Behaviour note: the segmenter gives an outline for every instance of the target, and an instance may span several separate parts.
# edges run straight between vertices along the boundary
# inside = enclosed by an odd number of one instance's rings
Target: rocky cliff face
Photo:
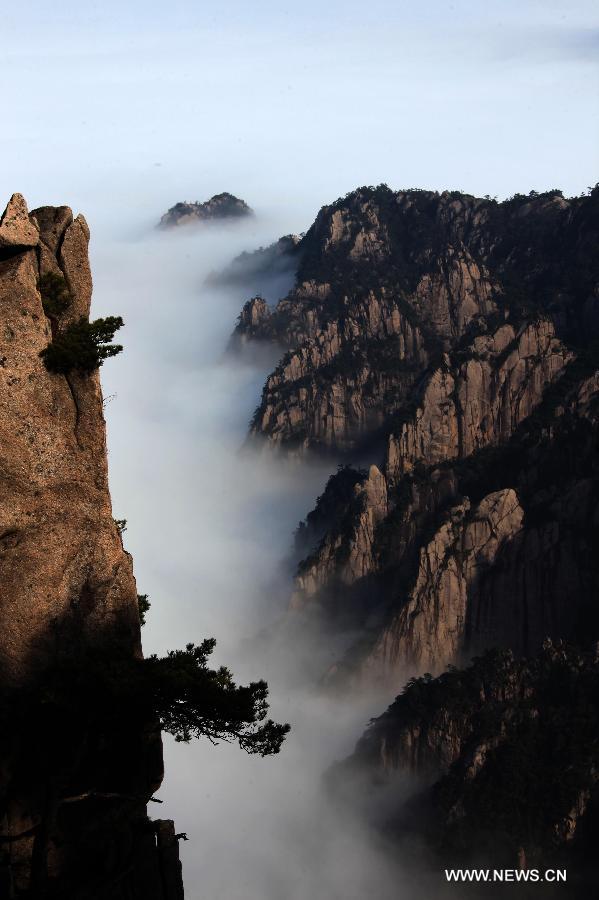
[[[376,684],[403,693],[359,743],[354,757],[334,774],[334,780],[357,770],[369,772],[380,785],[387,773],[407,771],[436,784],[410,805],[397,804],[389,828],[422,833],[448,860],[523,866],[543,860],[589,860],[597,833],[596,656],[592,648],[599,635],[598,503],[599,497],[599,189],[567,201],[558,191],[516,197],[502,203],[453,193],[393,192],[383,186],[360,189],[322,210],[297,247],[299,263],[295,288],[272,309],[259,297],[245,303],[235,332],[237,341],[272,341],[286,352],[268,379],[249,431],[252,443],[302,457],[315,452],[331,455],[341,464],[296,534],[297,567],[289,619],[301,621],[313,610],[334,634],[350,635],[354,645],[324,676],[325,683],[346,690]],[[585,648],[584,652],[563,645],[563,639]]]
[[[584,654],[565,645],[546,642],[538,657],[517,660],[510,652],[489,652],[463,671],[453,670],[435,679],[413,679],[389,709],[373,722],[350,758],[331,772],[332,785],[342,786],[347,778],[359,773],[384,790],[400,770],[419,774],[420,790],[407,806],[392,813],[386,827],[423,834],[448,866],[485,865],[524,868],[545,865],[569,866],[568,881],[570,891],[596,882],[591,861],[599,820],[597,816],[598,791],[596,730],[599,668],[596,653]]]
[[[360,648],[328,674],[337,684],[373,679],[399,689],[408,674],[442,671],[447,664],[459,663],[487,647],[501,645],[525,653],[534,652],[546,636],[586,641],[596,636],[599,623],[595,599],[599,583],[599,569],[592,549],[598,535],[596,509],[597,492],[598,378],[594,353],[569,362],[562,377],[546,390],[541,405],[516,428],[508,441],[431,465],[401,465],[399,477],[395,447],[382,471],[375,467],[353,487],[352,497],[329,515],[323,536],[316,535],[311,554],[299,565],[292,604],[296,610],[317,603],[340,629],[349,623],[364,630]]]
[[[104,652],[114,659],[141,656],[138,604],[132,565],[112,515],[108,484],[105,430],[99,375],[50,374],[39,357],[58,325],[58,314],[45,308],[40,286],[49,273],[59,279],[70,300],[60,315],[60,326],[89,316],[92,286],[87,250],[89,231],[85,220],[65,207],[42,207],[29,214],[22,196],[14,194],[0,222],[0,421],[1,443],[0,502],[0,664],[3,704],[0,861],[2,883],[8,897],[90,897],[128,897],[167,898],[182,896],[177,866],[164,862],[176,847],[170,823],[150,823],[145,805],[162,780],[161,736],[151,721],[143,732],[106,733],[101,722],[71,723],[66,734],[46,732],[41,710],[25,715],[25,698],[53,667]]]
[[[128,652],[140,653],[136,592],[131,563],[112,517],[108,485],[102,396],[98,374],[61,376],[48,373],[39,355],[51,339],[51,323],[44,312],[38,286],[40,277],[50,271],[65,277],[72,300],[64,316],[74,320],[89,313],[92,286],[87,254],[89,232],[83,216],[75,219],[67,208],[37,210],[28,218],[22,197],[14,196],[0,227],[1,241],[10,221],[14,230],[21,221],[20,245],[4,243],[0,287],[1,319],[0,350],[2,461],[0,508],[3,550],[0,561],[4,598],[0,610],[3,677],[21,680],[73,640],[82,648],[104,630]]]
[[[597,196],[566,200],[557,192],[513,199],[500,204],[459,194],[419,191],[393,192],[384,187],[362,188],[322,210],[297,248],[301,258],[295,288],[271,310],[256,299],[247,302],[235,332],[239,337],[274,340],[289,350],[267,382],[252,425],[252,436],[300,454],[308,449],[337,453],[353,451],[391,426],[390,415],[401,410],[426,373],[429,377],[446,355],[445,365],[455,369],[469,352],[473,358],[467,376],[477,381],[491,375],[476,365],[478,356],[499,357],[508,350],[529,359],[537,352],[534,335],[523,336],[520,330],[539,316],[551,319],[536,337],[543,342],[552,329],[557,340],[576,339],[598,326],[593,300],[597,274],[591,247],[597,239]],[[529,387],[524,403],[535,403],[535,388]],[[450,385],[436,384],[430,387],[443,393]],[[522,340],[519,350],[514,345],[518,335]],[[520,370],[512,377],[527,377]]]
[[[337,630],[359,629],[359,644],[326,677],[339,685],[370,679],[400,688],[408,674],[438,671],[494,644],[532,653],[546,636],[580,638],[597,615],[588,608],[597,588],[598,572],[591,549],[597,527],[592,506],[596,495],[596,356],[599,226],[599,192],[566,201],[559,192],[517,197],[503,203],[456,194],[413,191],[395,193],[384,187],[359,190],[322,210],[298,246],[300,260],[295,288],[272,309],[259,297],[247,302],[235,331],[239,339],[276,341],[288,350],[269,377],[251,427],[252,440],[298,455],[319,451],[370,465],[364,470],[344,467],[332,480],[298,534],[299,563],[291,605],[294,613],[317,606]],[[568,444],[580,440],[579,457],[572,467]],[[579,510],[578,527],[571,514],[575,503]]]

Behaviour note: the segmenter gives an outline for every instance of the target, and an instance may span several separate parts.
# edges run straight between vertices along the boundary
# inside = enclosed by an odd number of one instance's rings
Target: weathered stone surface
[[[428,671],[434,674],[442,672],[449,663],[459,662],[465,654],[466,627],[471,607],[477,603],[479,585],[484,572],[494,564],[505,542],[512,540],[521,530],[524,514],[514,490],[508,489],[488,495],[472,510],[467,500],[451,510],[446,521],[421,551],[416,581],[403,608],[384,631],[364,664],[365,674],[378,680],[396,682],[399,671],[419,673]],[[468,634],[471,646],[478,644],[477,635]]]
[[[0,425],[3,467],[0,476],[0,525],[7,549],[0,556],[1,601],[0,606],[0,647],[4,677],[20,680],[32,669],[48,663],[48,655],[55,652],[54,622],[73,632],[70,638],[83,645],[106,625],[115,630],[111,638],[139,653],[139,630],[135,584],[130,561],[113,520],[108,490],[104,420],[98,375],[65,377],[48,373],[38,355],[50,339],[50,329],[37,288],[39,274],[36,253],[32,249],[0,264]],[[91,284],[88,280],[87,244],[81,223],[74,226],[76,237],[65,252],[75,304],[82,315],[89,304]]]
[[[596,286],[583,231],[597,242],[593,213],[596,196],[566,200],[556,194],[496,203],[463,195],[417,191],[393,192],[383,186],[375,189],[362,188],[322,210],[298,246],[300,261],[295,287],[268,316],[252,317],[246,307],[235,332],[237,339],[271,340],[290,350],[267,381],[251,427],[251,435],[288,452],[303,453],[311,449],[339,452],[353,451],[369,436],[376,436],[392,413],[399,411],[422,376],[433,377],[440,351],[462,353],[463,345],[481,334],[480,354],[500,356],[501,324],[507,323],[516,337],[525,326],[534,327],[539,308],[552,309],[553,321],[546,317],[545,328],[553,327],[557,340],[593,327]],[[532,352],[523,336],[513,380],[531,378]],[[492,374],[472,360],[468,376],[479,380]],[[524,417],[526,403],[535,394],[532,385],[520,406],[517,396],[514,414]]]
[[[0,257],[0,683],[2,722],[0,745],[0,890],[10,884],[10,897],[86,898],[92,895],[100,900],[181,900],[182,888],[177,866],[169,862],[170,883],[179,885],[168,894],[161,873],[163,851],[158,847],[154,825],[147,819],[146,804],[163,779],[161,737],[154,724],[110,734],[101,724],[69,722],[69,735],[52,734],[52,744],[42,748],[54,761],[50,776],[40,766],[35,741],[29,733],[36,723],[20,719],[17,708],[10,719],[11,699],[63,664],[103,654],[114,660],[141,656],[139,612],[131,558],[126,552],[112,513],[107,474],[106,439],[99,374],[62,376],[47,371],[39,355],[52,338],[51,322],[44,313],[39,288],[40,275],[52,272],[65,278],[72,299],[60,324],[89,315],[92,285],[87,251],[89,231],[82,215],[73,220],[70,209],[42,207],[28,217],[25,202],[15,194],[2,221],[14,252]],[[143,873],[153,868],[154,874],[142,891]],[[177,855],[172,840],[166,856]]]
[[[0,220],[0,248],[24,248],[37,246],[39,239],[39,233],[35,223],[30,220],[26,203],[22,195],[15,192],[11,198]]]
[[[382,680],[400,687],[407,674],[440,669],[490,645],[509,646],[522,653],[535,652],[546,635],[581,640],[590,622],[599,623],[592,599],[599,585],[599,571],[592,548],[597,529],[593,506],[597,498],[597,362],[585,331],[590,296],[596,296],[599,274],[596,257],[599,246],[595,209],[599,194],[566,202],[555,196],[499,206],[472,198],[410,192],[385,195],[397,216],[361,190],[330,208],[324,208],[306,238],[298,285],[256,329],[291,348],[268,380],[252,431],[267,437],[267,445],[304,452],[313,448],[352,454],[361,462],[379,454],[378,443],[364,443],[364,437],[383,436],[387,452],[377,467],[384,481],[385,504],[370,496],[357,476],[351,501],[344,496],[319,533],[302,532],[309,541],[297,571],[291,605],[295,613],[315,604],[338,630],[362,629],[360,642],[327,675],[334,684],[353,684],[359,678]],[[507,534],[487,515],[498,538],[490,558],[476,545],[470,520],[485,496],[519,497]],[[381,225],[380,242],[355,239],[373,227],[374,205]],[[389,287],[399,272],[403,279],[402,295]],[[382,266],[386,281],[374,288]],[[530,309],[521,298],[531,293]],[[356,268],[361,254],[367,268]]]
[[[267,381],[263,397],[269,397],[257,410],[251,428],[253,437],[268,434],[270,443],[276,447],[301,453],[310,448],[348,450],[355,446],[363,436],[373,432],[383,424],[386,417],[401,406],[414,382],[418,369],[425,366],[428,358],[422,333],[403,317],[392,299],[370,293],[348,310],[342,322],[330,321],[320,330],[314,327],[315,319],[308,312],[302,324],[308,335],[298,348],[289,352]],[[254,334],[259,337],[265,320],[270,329],[272,314],[255,327]],[[271,329],[271,339],[286,341],[286,337]],[[300,290],[313,289],[305,283]],[[389,363],[380,367],[382,358]]]
[[[386,473],[391,478],[398,478],[412,470],[418,460],[432,466],[444,460],[466,456],[486,446],[506,441],[541,402],[546,388],[559,376],[573,355],[556,336],[552,322],[545,320],[538,320],[521,328],[517,335],[512,325],[504,325],[493,334],[476,337],[471,346],[469,360],[455,365],[447,354],[442,365],[429,376],[415,413],[403,424],[399,433],[390,437],[387,452]]]
[[[302,609],[330,581],[335,581],[335,587],[346,587],[370,573],[374,567],[375,530],[377,525],[387,515],[387,488],[384,476],[376,466],[372,465],[366,479],[355,487],[356,514],[352,518],[352,531],[350,536],[337,532],[326,534],[317,554],[303,565],[296,579],[296,588],[291,600],[291,609]],[[340,556],[344,564],[339,565]]]
[[[63,274],[58,261],[59,251],[66,231],[73,221],[72,210],[68,207],[42,207],[35,209],[31,212],[30,217],[39,227],[40,242],[38,246],[38,255],[40,276],[52,273],[59,276]]]
[[[88,254],[88,248],[90,233],[85,218],[79,214],[66,229],[63,236],[59,252],[59,264],[66,280],[72,297],[72,303],[68,314],[73,319],[89,315],[92,292],[92,280]]]
[[[253,298],[245,303],[240,314],[238,325],[231,338],[230,344],[231,350],[256,338],[259,340],[266,340],[264,336],[267,329],[267,324],[271,314],[267,303],[262,297],[258,296]]]
[[[599,568],[593,548],[598,537],[599,457],[596,451],[599,401],[597,373],[585,374],[585,365],[573,360],[556,386],[551,403],[545,400],[539,413],[525,419],[507,443],[440,466],[405,475],[398,480],[386,479],[387,511],[374,530],[361,527],[368,518],[366,495],[356,488],[362,502],[328,514],[328,523],[309,556],[299,565],[293,598],[295,610],[316,602],[343,628],[339,612],[352,596],[368,595],[361,621],[366,640],[357,660],[353,652],[351,665],[337,664],[327,678],[340,685],[373,680],[399,688],[408,674],[442,670],[447,663],[457,663],[490,646],[510,647],[519,653],[533,653],[547,636],[583,641],[599,627],[599,610],[595,600],[599,586]],[[378,609],[383,614],[375,624],[367,622]],[[467,496],[472,492],[481,498],[474,505]]]
[[[552,324],[542,320],[525,327],[516,335],[511,325],[504,325],[493,335],[476,337],[469,351],[471,358],[454,366],[447,353],[441,366],[433,371],[425,381],[417,407],[403,423],[398,434],[389,436],[384,471],[385,491],[418,465],[434,466],[455,458],[465,457],[484,447],[507,441],[520,423],[541,403],[546,387],[559,377],[572,355],[555,336]],[[369,513],[357,513],[351,540],[346,533],[333,532],[311,559],[310,566],[298,575],[294,606],[302,606],[302,594],[307,598],[328,587],[333,580],[348,584],[376,570],[378,566],[374,530],[369,533],[360,528],[361,517]],[[348,548],[340,566],[338,549],[343,545]],[[377,508],[370,512],[379,522],[383,517]],[[351,564],[356,555],[363,561],[361,566]]]

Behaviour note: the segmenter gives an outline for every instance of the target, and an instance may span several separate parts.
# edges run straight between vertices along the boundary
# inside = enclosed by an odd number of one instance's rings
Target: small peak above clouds
[[[253,211],[245,201],[227,192],[215,195],[205,202],[193,201],[178,202],[161,217],[158,228],[170,228],[202,221],[218,220],[245,217],[254,215]]]

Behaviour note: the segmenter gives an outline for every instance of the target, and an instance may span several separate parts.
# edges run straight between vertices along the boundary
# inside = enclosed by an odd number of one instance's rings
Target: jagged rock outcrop
[[[275,313],[259,311],[260,321],[244,332],[246,337],[272,340],[287,344],[295,326],[305,328],[307,336],[300,345],[286,354],[265,385],[262,404],[256,410],[250,430],[252,436],[267,435],[270,443],[280,449],[301,453],[309,449],[346,452],[356,448],[366,435],[376,434],[390,414],[400,409],[429,357],[423,332],[401,315],[393,302],[369,292],[361,301],[348,308],[342,321],[328,321],[321,329],[309,310],[283,334],[278,326],[283,300]],[[300,286],[305,295],[319,290],[314,284],[307,283]],[[239,326],[246,321],[249,313],[258,311],[245,305]]]
[[[597,883],[593,849],[598,835],[598,766],[596,734],[599,667],[596,652],[584,654],[565,644],[546,642],[538,657],[519,659],[509,652],[490,651],[465,670],[452,670],[436,679],[424,678],[412,681],[383,715],[374,720],[349,759],[335,767],[329,776],[331,786],[339,789],[349,777],[366,776],[373,793],[389,787],[398,773],[407,772],[419,775],[419,791],[407,804],[393,804],[386,823],[387,834],[419,833],[449,866],[473,865],[511,866],[517,868],[556,864],[572,866],[568,886]]]
[[[0,264],[0,345],[2,476],[0,482],[0,516],[4,551],[0,559],[3,600],[0,606],[1,666],[4,679],[23,680],[31,670],[45,665],[60,645],[76,640],[81,648],[90,637],[93,642],[106,627],[113,632],[111,637],[131,652],[140,653],[136,593],[131,564],[112,516],[108,484],[104,421],[99,377],[72,374],[67,377],[49,374],[39,355],[51,338],[51,323],[44,313],[38,286],[40,276],[51,269],[64,275],[72,299],[66,316],[73,320],[88,315],[91,298],[91,279],[87,254],[88,228],[82,216],[74,219],[68,210],[58,210],[59,222],[48,223],[51,212],[43,209],[26,219],[30,226],[38,229],[37,213],[41,224],[37,245]],[[21,216],[26,215],[21,197]]]
[[[517,334],[512,325],[503,325],[493,334],[477,336],[464,354],[468,358],[456,364],[446,353],[442,364],[427,377],[414,413],[390,436],[387,451],[386,472],[391,479],[400,478],[420,461],[433,465],[449,459],[467,456],[483,447],[508,440],[522,420],[529,416],[542,400],[545,389],[558,377],[573,355],[555,335],[553,324],[545,319],[521,326]]]
[[[428,844],[448,853],[452,865],[488,856],[493,865],[569,859],[572,847],[588,862],[597,833],[596,658],[590,650],[599,637],[599,390],[599,187],[582,197],[566,199],[558,191],[514,197],[504,203],[447,192],[393,191],[363,187],[322,210],[298,246],[300,258],[295,287],[273,309],[256,297],[244,306],[236,331],[236,341],[270,341],[287,351],[267,380],[250,428],[250,442],[301,456],[315,451],[332,455],[341,464],[296,535],[297,572],[287,622],[317,621],[345,652],[323,677],[326,685],[346,690],[375,685],[399,692],[408,679],[474,661],[471,668],[413,682],[359,744],[353,759],[334,774],[367,770],[384,787],[386,773],[403,769],[438,784],[398,810],[385,832],[424,830]],[[563,639],[580,645],[586,652],[564,648]]]
[[[376,670],[384,678],[385,674],[403,669],[407,672],[442,672],[448,664],[461,660],[466,640],[466,624],[472,607],[479,603],[478,591],[483,574],[493,565],[505,543],[513,539],[521,531],[524,515],[514,489],[507,489],[487,495],[473,510],[467,498],[450,510],[445,521],[432,538],[421,550],[415,583],[398,615],[385,630],[364,664],[369,672]]]
[[[39,356],[52,338],[56,314],[46,314],[41,279],[51,273],[62,283],[70,301],[61,313],[61,325],[89,316],[92,286],[87,247],[90,233],[84,218],[65,207],[36,209],[29,215],[23,197],[13,195],[0,224],[0,663],[2,714],[0,801],[0,879],[8,897],[84,897],[137,898],[162,900],[183,896],[177,863],[162,864],[162,849],[169,823],[150,823],[145,806],[163,778],[161,740],[155,723],[148,722],[143,730],[105,733],[100,723],[72,728],[67,734],[36,732],[37,708],[26,714],[28,695],[55,666],[100,654],[123,659],[141,656],[139,611],[131,558],[126,552],[112,513],[108,480],[102,394],[98,374],[51,374]],[[163,876],[180,885],[167,894],[161,887]],[[43,766],[36,756],[45,740]]]
[[[264,336],[271,313],[268,304],[265,299],[260,296],[256,296],[245,303],[239,318],[239,322],[238,327],[232,336],[230,343],[231,348],[234,349],[238,346],[255,339],[264,340]]]
[[[456,194],[413,191],[395,193],[384,187],[359,190],[323,210],[298,245],[300,262],[294,289],[272,309],[259,296],[245,303],[235,334],[237,341],[269,341],[288,349],[268,380],[249,432],[270,447],[300,454],[316,449],[371,465],[369,472],[343,468],[331,481],[299,533],[297,574],[290,608],[296,614],[313,607],[323,611],[334,629],[361,629],[363,638],[326,676],[336,684],[371,678],[400,687],[406,672],[439,671],[494,643],[533,653],[545,636],[580,638],[597,615],[588,608],[598,583],[592,545],[597,525],[592,507],[597,493],[596,458],[592,442],[597,427],[595,329],[599,290],[599,191],[566,201],[559,192],[517,197],[503,203]],[[567,446],[576,434],[585,448],[572,469]],[[577,538],[572,509],[579,509],[585,539]],[[510,515],[502,516],[508,498]]]
[[[441,670],[449,663],[460,663],[489,646],[506,646],[524,654],[534,652],[547,635],[587,642],[599,631],[599,609],[595,600],[599,586],[599,570],[593,548],[598,537],[599,457],[597,451],[599,396],[597,389],[599,362],[592,351],[570,361],[555,382],[549,384],[540,405],[515,428],[509,440],[434,465],[403,466],[401,478],[383,468],[385,508],[362,489],[363,477],[356,471],[352,497],[340,497],[328,512],[321,531],[306,536],[304,553],[310,551],[298,568],[292,604],[295,611],[317,604],[337,628],[360,627],[365,635],[358,650],[333,667],[327,678],[338,685],[374,680],[399,689],[408,675]],[[334,497],[337,476],[333,476],[328,491]],[[375,521],[375,527],[365,528],[363,523]],[[345,469],[346,481],[353,470]]]
[[[39,239],[39,232],[35,222],[30,221],[26,204],[21,194],[14,194],[9,201],[0,221],[0,246],[5,253],[37,246]]]
[[[322,210],[298,246],[300,259],[295,288],[271,310],[258,310],[253,300],[245,307],[235,332],[237,339],[270,340],[289,350],[266,384],[251,427],[251,435],[295,454],[311,449],[335,453],[357,451],[367,438],[376,438],[410,396],[413,388],[432,365],[429,377],[438,369],[441,353],[460,354],[469,344],[473,354],[500,355],[503,323],[513,330],[512,341],[541,314],[562,342],[596,329],[593,298],[597,289],[597,266],[588,242],[597,242],[597,194],[565,201],[559,192],[514,198],[501,204],[450,192],[405,191],[395,193],[384,187],[360,189]],[[470,376],[484,378],[472,360]]]
[[[204,221],[240,218],[253,215],[253,211],[246,202],[227,192],[215,195],[205,202],[193,202],[189,201],[177,203],[162,216],[159,223],[159,228],[169,228]]]
[[[387,516],[387,485],[384,476],[376,466],[372,465],[366,478],[357,481],[350,501],[355,513],[351,515],[351,525],[350,552],[345,554],[344,537],[339,533],[330,533],[322,543],[313,564],[309,557],[304,561],[296,580],[296,591],[291,600],[291,609],[303,607],[320,588],[324,580],[334,577],[341,589],[368,575],[374,567],[373,553],[374,549],[376,526]],[[339,565],[342,557],[343,564]]]

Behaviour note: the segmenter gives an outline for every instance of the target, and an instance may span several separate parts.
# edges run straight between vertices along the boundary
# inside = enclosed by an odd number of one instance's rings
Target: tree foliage
[[[278,753],[291,726],[268,720],[268,686],[263,680],[244,685],[236,684],[230,671],[224,667],[213,669],[207,664],[215,645],[215,639],[207,639],[197,646],[190,642],[184,649],[171,650],[163,657],[153,655],[144,659],[115,657],[111,654],[87,654],[83,659],[65,661],[46,671],[39,684],[17,703],[34,727],[40,734],[48,730],[44,723],[51,723],[51,730],[67,733],[71,729],[113,733],[144,729],[149,722],[158,722],[162,730],[173,735],[178,742],[204,737],[214,743],[222,741],[235,742],[246,752],[263,756]],[[147,603],[147,594],[138,597],[141,616]]]
[[[57,319],[61,314],[65,312],[71,302],[71,296],[66,281],[64,277],[53,272],[48,272],[40,277],[38,284],[38,289],[41,296],[43,309],[46,316],[52,319]]]
[[[72,322],[63,330],[54,336],[52,341],[40,354],[47,369],[51,372],[65,375],[74,370],[84,374],[89,374],[101,366],[105,359],[116,355],[122,351],[123,347],[112,343],[115,333],[123,324],[123,318],[111,316],[105,318],[101,318],[91,322],[82,317],[76,322]]]
[[[266,717],[268,710],[268,685],[262,680],[243,686],[236,685],[228,668],[210,669],[207,661],[215,646],[215,639],[207,639],[198,646],[191,643],[183,650],[172,650],[164,657],[151,656],[143,661],[143,677],[144,688],[152,699],[153,710],[160,720],[163,730],[173,735],[177,741],[189,742],[192,738],[206,737],[213,742],[226,741],[237,741],[246,752],[263,756],[279,752],[284,739],[290,729],[289,725],[276,723]]]
[[[146,624],[146,619],[145,617],[151,606],[149,599],[147,594],[138,594],[137,596],[140,624],[142,626]]]

